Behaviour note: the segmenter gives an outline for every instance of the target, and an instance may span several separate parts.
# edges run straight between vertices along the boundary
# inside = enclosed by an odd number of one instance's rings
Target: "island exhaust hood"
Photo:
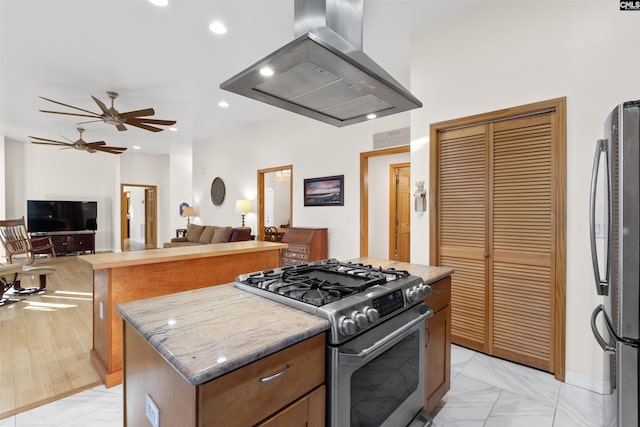
[[[421,107],[422,103],[362,51],[363,17],[363,0],[294,0],[294,40],[221,84],[220,88],[340,127],[360,122],[375,117],[381,117]],[[273,74],[267,77],[260,72],[268,68]]]

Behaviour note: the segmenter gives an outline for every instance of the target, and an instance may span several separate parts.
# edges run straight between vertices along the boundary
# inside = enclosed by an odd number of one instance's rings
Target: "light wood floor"
[[[92,270],[78,261],[76,256],[71,255],[52,259],[38,259],[35,265],[50,265],[57,269],[55,273],[48,276],[46,293],[38,295],[25,296],[23,300],[0,308],[0,419],[13,415],[97,385],[102,384],[89,359],[89,352],[92,345]],[[37,286],[37,278],[23,277],[23,286]]]

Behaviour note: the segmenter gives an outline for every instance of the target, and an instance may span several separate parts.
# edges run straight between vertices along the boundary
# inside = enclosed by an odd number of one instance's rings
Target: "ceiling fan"
[[[78,123],[80,124],[101,121],[115,126],[119,131],[123,131],[127,130],[125,124],[137,127],[154,132],[159,132],[164,129],[152,125],[157,125],[172,126],[177,122],[173,120],[168,120],[152,119],[145,116],[154,116],[155,112],[153,108],[149,108],[120,113],[114,107],[114,100],[118,97],[118,93],[114,91],[107,91],[107,95],[111,100],[111,107],[109,108],[101,101],[95,97],[91,96],[103,113],[97,113],[40,96],[40,98],[48,101],[84,112],[90,114],[84,114],[54,111],[48,110],[40,110],[38,111],[49,113],[69,115],[83,117],[89,117],[97,119],[91,121]]]
[[[82,139],[82,134],[85,129],[81,127],[76,128],[80,134],[79,140],[73,141],[63,136],[68,142],[59,141],[48,139],[32,136],[28,137],[39,141],[31,141],[32,143],[37,144],[61,146],[64,148],[72,148],[83,151],[86,151],[90,153],[94,153],[98,151],[115,154],[120,154],[126,150],[126,147],[119,147],[107,146],[104,141],[86,142]]]

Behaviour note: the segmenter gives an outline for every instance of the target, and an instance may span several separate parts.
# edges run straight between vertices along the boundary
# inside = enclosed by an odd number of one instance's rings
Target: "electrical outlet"
[[[153,427],[159,427],[159,409],[149,395],[147,393],[146,398],[146,416],[149,421]]]
[[[99,316],[100,320],[104,320],[103,304],[101,300],[99,303]]]

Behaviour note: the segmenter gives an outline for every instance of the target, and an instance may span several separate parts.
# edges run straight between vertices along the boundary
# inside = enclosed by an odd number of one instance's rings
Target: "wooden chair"
[[[277,228],[273,226],[266,226],[264,229],[264,240],[267,241],[279,241],[278,235]]]
[[[7,262],[11,264],[15,255],[23,254],[26,255],[30,264],[34,262],[36,254],[45,254],[55,257],[55,249],[52,241],[49,236],[39,237],[30,237],[27,231],[25,224],[24,217],[11,220],[0,220],[0,241],[6,253]]]

